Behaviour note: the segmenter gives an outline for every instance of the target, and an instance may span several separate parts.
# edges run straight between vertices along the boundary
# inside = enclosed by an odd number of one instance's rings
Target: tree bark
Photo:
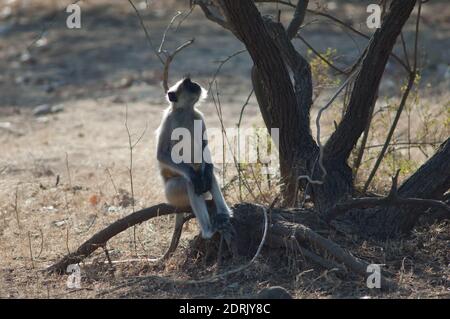
[[[322,184],[314,184],[311,189],[316,210],[325,217],[335,205],[350,198],[354,193],[352,172],[347,163],[349,155],[366,128],[376,101],[379,87],[388,59],[391,54],[397,38],[415,6],[417,0],[394,0],[380,27],[371,38],[359,65],[348,106],[342,120],[323,148],[323,164],[327,172],[325,178],[317,162],[318,154],[318,147],[312,136],[310,128],[310,114],[312,90],[311,72],[308,63],[293,47],[291,39],[302,22],[307,3],[300,3],[296,8],[296,13],[287,33],[281,24],[262,17],[251,0],[234,1],[230,0],[217,0],[228,27],[245,45],[254,63],[252,71],[252,82],[264,121],[268,129],[276,127],[280,129],[280,142],[278,146],[280,157],[280,169],[283,186],[282,191],[286,204],[293,204],[296,196],[298,175],[307,175],[316,180],[323,180]],[[400,188],[399,197],[432,198],[433,186],[420,187],[423,176],[432,172],[422,167],[412,179]],[[389,225],[399,231],[410,230],[416,219],[401,213],[384,215],[385,220],[380,222],[381,215],[376,217],[376,225]],[[399,222],[393,222],[394,215],[399,217]],[[289,69],[293,75],[293,84],[289,73]],[[446,180],[439,184],[443,188]],[[442,192],[437,190],[434,194]]]
[[[220,2],[222,10],[233,31],[245,45],[254,63],[252,78],[255,92],[263,118],[268,129],[279,128],[279,137],[280,171],[283,185],[282,189],[285,205],[294,203],[297,176],[310,174],[312,160],[317,152],[317,146],[311,136],[309,117],[312,90],[311,75],[308,63],[295,51],[281,24],[266,24],[252,0],[233,1],[225,0]],[[297,74],[295,92],[288,71],[288,66]],[[287,43],[291,47],[286,47]]]
[[[420,217],[427,211],[426,206],[422,205],[408,206],[403,207],[399,206],[380,207],[375,209],[355,210],[347,215],[355,225],[356,224],[361,235],[374,238],[384,239],[397,237],[409,233],[417,223]],[[404,198],[413,197],[425,199],[443,199],[445,194],[450,189],[450,137],[440,146],[436,153],[400,186],[398,190],[398,196]],[[435,210],[440,208],[432,208]]]
[[[375,103],[381,79],[389,57],[395,44],[397,38],[415,6],[416,0],[396,0],[392,2],[390,10],[387,14],[381,26],[375,33],[371,39],[355,81],[347,110],[337,128],[324,146],[324,165],[328,173],[323,185],[314,185],[315,203],[320,213],[326,215],[330,208],[339,202],[352,195],[353,191],[353,174],[347,163],[349,155],[366,127],[371,115],[370,111]]]

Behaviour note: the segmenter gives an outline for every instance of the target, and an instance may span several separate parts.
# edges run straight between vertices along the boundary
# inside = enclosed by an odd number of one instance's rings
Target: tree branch
[[[335,160],[346,161],[350,153],[366,126],[368,120],[371,107],[375,103],[379,85],[387,62],[390,54],[395,44],[397,38],[410,15],[417,0],[397,0],[392,3],[390,11],[386,16],[382,24],[381,28],[376,31],[371,40],[365,56],[362,62],[361,69],[355,81],[347,112],[335,131],[331,136],[325,146],[324,153],[326,158]]]
[[[194,43],[194,39],[191,39],[178,47],[173,53],[168,54],[166,59],[164,63],[163,76],[163,87],[166,93],[169,89],[168,81],[170,64],[178,53],[193,43]]]
[[[305,15],[309,0],[298,0],[297,5],[294,12],[292,20],[289,25],[286,31],[288,37],[291,39],[296,35],[300,27],[303,23],[305,16]]]
[[[104,229],[95,234],[81,245],[75,252],[66,255],[61,260],[47,268],[47,271],[61,274],[65,273],[68,265],[80,263],[84,259],[94,252],[98,248],[104,247],[109,240],[116,235],[133,226],[139,224],[152,218],[171,214],[182,213],[181,211],[170,205],[163,203],[137,211],[118,220]],[[187,209],[184,212],[192,213],[191,209]]]
[[[402,96],[401,101],[393,121],[390,128],[383,147],[378,157],[372,170],[371,171],[363,189],[363,193],[366,192],[382,161],[386,152],[398,123],[401,115],[405,106],[410,92],[414,84],[417,74],[417,60],[418,50],[417,52],[418,44],[419,28],[419,24],[421,13],[421,3],[419,3],[418,8],[418,12],[416,20],[415,46],[414,55],[414,64],[409,74],[407,86]],[[406,46],[403,39],[403,36],[401,36],[404,50],[405,50],[405,55],[406,61],[409,61],[407,54]]]

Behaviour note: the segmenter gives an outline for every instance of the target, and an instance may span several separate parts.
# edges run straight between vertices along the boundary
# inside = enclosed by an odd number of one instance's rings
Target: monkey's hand
[[[211,163],[205,163],[205,167],[204,171],[202,175],[202,193],[205,193],[211,190],[212,184],[212,180],[214,172],[214,165]]]
[[[214,214],[212,218],[212,220],[213,226],[215,230],[220,232],[224,232],[228,231],[231,226],[230,217],[226,214]]]
[[[203,186],[202,174],[200,172],[196,172],[194,169],[190,169],[189,172],[189,177],[194,187],[194,190],[197,195],[200,195],[204,193],[203,190],[204,187]]]
[[[191,172],[191,180],[194,186],[195,193],[198,195],[201,195],[211,190],[212,181],[213,175],[213,171],[214,167],[213,164],[207,163],[205,163],[205,167],[203,172],[203,174],[201,170]]]

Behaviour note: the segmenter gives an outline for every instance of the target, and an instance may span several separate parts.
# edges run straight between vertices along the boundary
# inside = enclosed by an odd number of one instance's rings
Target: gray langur
[[[232,214],[224,199],[218,182],[213,171],[214,167],[210,159],[205,123],[202,113],[197,110],[195,104],[206,97],[206,90],[186,76],[170,88],[167,95],[170,105],[164,113],[162,121],[157,131],[157,158],[164,185],[165,193],[168,203],[178,208],[191,208],[199,224],[203,238],[211,238],[219,226],[212,224],[207,208],[206,199],[211,196],[217,211],[215,217],[218,224],[228,221]],[[185,131],[189,131],[191,155],[189,161],[181,161],[173,158],[173,148],[179,141],[175,140],[180,129]],[[183,214],[177,214],[176,221],[176,227],[183,222]],[[201,134],[195,134],[194,130],[201,124]],[[196,157],[200,149],[201,158]]]

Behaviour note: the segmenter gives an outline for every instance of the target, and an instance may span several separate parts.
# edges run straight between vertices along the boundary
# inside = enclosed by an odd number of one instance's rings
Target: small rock
[[[32,57],[28,51],[24,51],[20,56],[20,61],[21,63],[30,64],[35,64],[36,62],[36,60]]]
[[[110,213],[114,213],[120,210],[119,209],[119,208],[115,206],[110,206],[107,208],[107,212]]]
[[[0,130],[6,131],[8,133],[18,137],[23,136],[24,134],[23,132],[18,130],[13,126],[11,122],[0,122]]]
[[[34,116],[38,116],[47,114],[51,113],[51,106],[48,104],[43,104],[38,106],[33,109],[33,114]]]
[[[48,42],[47,38],[43,37],[36,41],[35,46],[38,47],[43,47],[47,45],[48,43]]]
[[[40,116],[60,112],[64,110],[64,107],[61,105],[54,105],[52,106],[48,104],[44,104],[38,106],[33,109],[33,115],[36,116]]]
[[[7,6],[3,8],[0,12],[0,19],[5,19],[9,18],[12,14],[12,10],[10,6]]]
[[[139,10],[143,10],[148,9],[148,5],[147,1],[142,1],[138,3],[138,8]]]
[[[130,77],[125,77],[121,79],[115,86],[117,88],[123,89],[131,87],[134,81],[134,79]]]
[[[48,212],[56,212],[57,210],[54,206],[50,205],[51,206],[42,207],[42,209]]]
[[[68,222],[65,220],[60,220],[62,221],[57,221],[53,222],[53,225],[58,226],[56,227],[60,227],[66,224]]]
[[[334,1],[330,1],[332,2],[328,2],[327,7],[328,10],[336,10],[338,6],[336,2]]]
[[[19,76],[15,78],[15,83],[18,84],[26,84],[30,83],[30,79],[31,80],[29,76],[27,75],[23,76]]]
[[[0,122],[0,128],[8,129],[12,127],[12,126],[11,122]]]
[[[36,122],[40,123],[44,123],[44,124],[49,122],[50,121],[48,117],[46,116],[41,116],[37,118],[36,121]]]

